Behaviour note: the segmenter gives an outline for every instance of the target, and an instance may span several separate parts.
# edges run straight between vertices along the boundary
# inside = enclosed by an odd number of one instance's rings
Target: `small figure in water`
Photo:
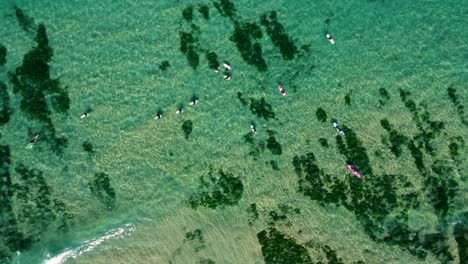
[[[256,134],[257,133],[256,128],[254,124],[251,124],[251,130],[254,137]]]
[[[162,114],[160,113],[158,113],[155,117],[154,119],[156,120],[160,120],[162,118]]]
[[[219,66],[215,67],[214,71],[216,72],[214,73],[218,73],[220,70],[220,69]]]
[[[225,62],[224,64],[223,62],[223,65],[226,71],[230,71],[231,70],[231,66]]]
[[[333,122],[333,125],[339,134],[343,136],[346,134],[344,132],[339,125],[335,122]]]
[[[287,97],[287,95],[284,89],[281,85],[278,85],[278,88],[281,93],[283,96],[283,97]]]
[[[39,135],[35,135],[30,141],[31,144],[35,144],[39,139]]]
[[[83,113],[80,117],[82,119],[89,117],[90,114],[87,112]]]
[[[227,80],[231,80],[231,75],[229,73],[225,73],[224,75],[224,79]]]
[[[335,44],[333,37],[328,33],[326,35],[327,40],[328,39],[331,44]]]
[[[198,103],[198,99],[194,98],[192,98],[189,104],[191,106],[192,106]]]
[[[357,173],[357,170],[352,165],[348,164],[347,167],[357,178],[362,179],[362,177],[358,171]]]
[[[176,114],[181,114],[185,111],[184,110],[183,108],[179,108],[176,112]]]

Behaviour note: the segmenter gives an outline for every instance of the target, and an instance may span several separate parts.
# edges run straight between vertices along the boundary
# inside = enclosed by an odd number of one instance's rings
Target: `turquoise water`
[[[5,1],[0,4],[2,45],[7,48],[6,63],[0,67],[0,80],[5,83],[11,116],[0,128],[2,194],[0,260],[8,263],[462,263],[467,241],[467,126],[464,108],[467,104],[468,1],[324,1],[305,4],[299,1],[235,1],[230,10],[226,1],[143,1]],[[51,79],[59,78],[61,90],[71,102],[67,111],[57,111],[53,102],[58,93],[16,69],[24,64],[23,57],[39,44],[34,40],[42,22],[54,56],[48,61]],[[50,121],[40,120],[20,107],[29,89],[44,89]],[[226,60],[232,67],[232,81],[223,80],[222,72],[215,73],[205,55],[214,51],[220,64]],[[192,67],[181,47],[181,32],[191,33],[195,40],[186,42],[199,57],[199,65]],[[266,70],[255,60],[249,41],[260,45]],[[352,163],[363,176],[361,180],[353,176],[345,166]],[[254,36],[245,23],[257,24],[262,36]],[[331,124],[335,118],[346,134],[342,138]],[[13,84],[10,72],[22,78],[20,86]],[[208,20],[197,10],[204,5],[209,10]],[[327,113],[324,123],[316,113],[320,107]],[[284,86],[288,96],[280,96],[278,83]],[[333,34],[335,45],[328,43],[325,33]],[[193,95],[199,98],[197,105],[188,106]],[[36,133],[40,139],[30,147],[29,142]],[[158,111],[164,112],[162,120],[153,120]],[[255,124],[257,135],[251,136],[250,124]],[[165,60],[171,65],[164,71],[160,66]],[[185,110],[180,116],[175,113],[181,105]],[[237,46],[246,47],[244,58]],[[57,143],[59,138],[67,138],[67,144]],[[237,24],[241,38],[234,36]],[[79,119],[85,110],[91,116]],[[51,132],[48,122],[53,124],[56,133]],[[31,72],[40,71],[36,64]]]

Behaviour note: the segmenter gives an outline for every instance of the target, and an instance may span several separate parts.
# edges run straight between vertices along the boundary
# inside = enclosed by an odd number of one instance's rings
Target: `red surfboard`
[[[287,95],[284,89],[281,85],[278,85],[278,88],[281,93],[284,97],[287,97]]]

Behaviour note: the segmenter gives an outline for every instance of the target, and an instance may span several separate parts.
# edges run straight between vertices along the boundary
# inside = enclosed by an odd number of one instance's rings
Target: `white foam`
[[[109,239],[116,237],[122,237],[126,235],[135,230],[134,225],[130,224],[125,224],[124,226],[116,229],[113,229],[107,232],[102,236],[92,240],[87,240],[83,242],[83,244],[73,249],[67,249],[63,252],[58,255],[48,259],[43,262],[43,264],[61,264],[65,262],[69,257],[76,258],[84,253],[89,252],[95,249],[99,245],[103,242]]]

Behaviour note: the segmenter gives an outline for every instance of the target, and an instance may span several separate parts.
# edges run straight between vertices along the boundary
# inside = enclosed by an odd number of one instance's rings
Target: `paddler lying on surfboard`
[[[333,122],[333,125],[337,131],[340,135],[344,136],[345,134],[344,132],[338,124],[339,123]]]
[[[357,173],[357,171],[352,165],[348,164],[347,166],[348,170],[350,170],[357,178],[362,179],[362,177],[358,171]]]
[[[281,85],[278,85],[278,88],[281,93],[284,97],[287,97],[287,95],[284,89]]]
[[[333,37],[328,33],[326,33],[326,37],[331,44],[335,44]]]

